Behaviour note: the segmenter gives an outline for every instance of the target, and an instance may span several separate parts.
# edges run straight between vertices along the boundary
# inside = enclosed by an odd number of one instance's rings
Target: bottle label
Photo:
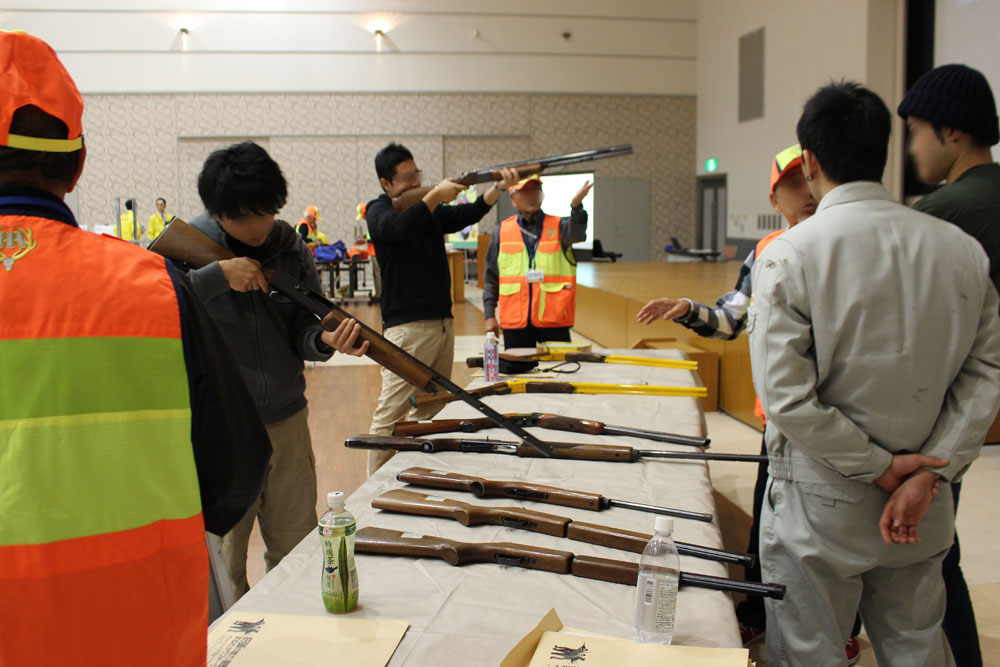
[[[644,582],[643,599],[645,605],[653,607],[654,615],[654,632],[659,633],[672,632],[674,628],[674,622],[677,591],[672,582],[666,579],[655,577],[647,577]]]
[[[341,528],[325,526],[320,526],[319,531],[324,560],[321,581],[321,592],[325,607],[330,613],[344,613],[353,610],[357,605],[359,593],[359,585],[354,555],[356,524],[350,524]]]

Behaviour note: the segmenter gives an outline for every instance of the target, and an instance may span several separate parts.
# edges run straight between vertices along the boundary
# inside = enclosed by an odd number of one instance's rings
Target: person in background
[[[395,210],[392,199],[420,186],[422,177],[411,152],[401,145],[391,142],[375,156],[375,170],[384,193],[366,205],[366,219],[381,273],[381,294],[380,303],[384,337],[447,377],[451,374],[454,352],[454,337],[450,273],[444,245],[444,235],[464,228],[480,220],[498,200],[501,192],[517,182],[516,171],[502,169],[503,179],[489,188],[475,203],[446,206],[468,187],[446,178],[415,204],[399,213]],[[370,434],[391,435],[392,425],[410,413],[408,398],[414,386],[383,367],[381,395],[370,428]],[[391,457],[393,452],[371,451],[368,460],[369,475],[373,473]],[[430,419],[442,406],[432,406],[415,411],[413,419]]]
[[[290,275],[318,292],[321,287],[312,254],[289,224],[274,219],[277,211],[285,204],[288,188],[280,168],[261,146],[248,141],[210,153],[198,178],[198,189],[206,212],[190,220],[191,225],[238,256],[188,272],[194,289],[218,325],[236,359],[269,434],[273,450],[266,487],[253,506],[221,543],[235,598],[241,597],[249,588],[246,575],[248,541],[255,519],[259,522],[268,570],[273,569],[302,538],[316,527],[317,484],[305,393],[304,361],[325,361],[337,350],[357,355],[366,353],[368,345],[352,348],[361,327],[352,320],[346,320],[333,332],[325,331],[313,314],[288,301],[271,299],[262,269],[272,269]]]
[[[887,159],[892,115],[877,95],[852,81],[825,85],[807,101],[797,126],[806,180],[819,203],[815,214],[768,245],[755,262],[747,321],[754,385],[766,411],[769,478],[760,529],[763,579],[787,585],[783,600],[766,600],[768,664],[843,664],[843,646],[859,607],[879,665],[954,665],[941,625],[947,599],[940,565],[954,542],[954,510],[950,482],[958,481],[980,453],[984,437],[1000,406],[1000,300],[989,278],[989,260],[977,241],[953,226],[900,205],[880,183]],[[927,317],[927,304],[941,304],[937,317]]]
[[[322,220],[319,214],[318,207],[311,205],[306,207],[303,216],[296,226],[296,230],[308,247],[313,248],[317,245],[328,245],[328,240],[325,234],[319,231],[317,223]]]
[[[163,231],[168,224],[173,220],[175,216],[166,212],[166,200],[162,197],[156,199],[155,206],[155,212],[148,218],[147,231],[148,239],[151,241],[155,240]]]
[[[540,209],[544,198],[541,180],[532,176],[511,187],[511,200],[519,213],[501,222],[497,232],[491,238],[487,251],[484,275],[483,301],[486,331],[499,334],[502,327],[505,348],[535,347],[539,341],[570,341],[570,330],[575,320],[576,264],[571,245],[586,240],[588,215],[581,203],[593,186],[589,181],[582,186],[571,201],[571,215],[564,218],[547,215]]]
[[[145,232],[145,228],[141,227],[137,229],[135,214],[134,210],[135,206],[135,199],[127,199],[124,204],[126,211],[120,215],[120,236],[123,240],[134,241],[141,240]]]
[[[83,102],[75,83],[46,42],[24,33],[0,32],[0,212],[2,272],[0,279],[0,341],[6,376],[0,396],[0,665],[132,665],[205,667],[207,645],[209,564],[204,531],[225,535],[253,504],[263,486],[270,449],[266,431],[223,339],[184,276],[159,256],[113,238],[82,231],[63,198],[74,189],[84,169]]]
[[[905,96],[897,111],[907,122],[909,129],[909,151],[920,179],[929,185],[945,182],[944,186],[917,201],[912,208],[952,223],[978,240],[990,260],[990,277],[994,286],[1000,289],[1000,166],[993,161],[990,148],[1000,141],[997,112],[993,93],[985,77],[978,71],[963,65],[952,64],[935,68],[923,76]],[[956,534],[954,544],[941,565],[947,593],[947,605],[943,625],[958,667],[977,667],[983,664],[976,620],[967,585],[960,567],[960,545]],[[951,485],[957,513],[961,482]]]

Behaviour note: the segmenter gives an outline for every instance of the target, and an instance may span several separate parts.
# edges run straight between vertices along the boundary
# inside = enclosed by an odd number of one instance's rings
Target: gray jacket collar
[[[839,204],[851,203],[869,200],[876,200],[895,201],[893,195],[880,183],[869,181],[855,181],[840,185],[826,193],[817,206],[817,213],[823,210]]]

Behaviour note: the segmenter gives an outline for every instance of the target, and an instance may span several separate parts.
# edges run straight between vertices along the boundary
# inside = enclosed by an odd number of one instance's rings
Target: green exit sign
[[[718,167],[718,160],[715,158],[708,158],[705,162],[705,170],[710,173],[717,171]]]

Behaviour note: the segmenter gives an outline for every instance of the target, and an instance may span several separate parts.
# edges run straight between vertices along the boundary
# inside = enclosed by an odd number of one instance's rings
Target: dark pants
[[[957,531],[954,544],[942,563],[942,573],[946,589],[946,608],[943,624],[943,628],[952,650],[957,667],[981,667],[983,663],[979,641],[977,625],[967,585],[960,567],[960,549]],[[961,483],[952,484],[952,491],[956,513],[961,489]]]
[[[504,349],[517,348],[535,348],[538,342],[553,341],[570,342],[570,327],[536,328],[530,324],[526,327],[521,329],[503,329]]]
[[[943,628],[952,650],[957,667],[981,667],[983,663],[979,641],[977,625],[967,585],[960,567],[960,548],[957,532],[954,544],[942,563],[942,573],[946,589],[947,604],[943,624]],[[758,557],[754,567],[745,569],[745,580],[759,582],[762,578],[759,564],[759,527],[764,495],[766,491],[769,465],[765,462],[758,465],[758,474],[754,490],[752,523],[746,552]],[[739,604],[736,610],[739,623],[762,629],[766,628],[766,619],[762,597],[751,597]],[[961,483],[951,484],[956,514],[961,490]],[[861,622],[858,615],[851,636],[856,636],[860,633]],[[767,455],[766,444],[762,443],[761,455]]]

